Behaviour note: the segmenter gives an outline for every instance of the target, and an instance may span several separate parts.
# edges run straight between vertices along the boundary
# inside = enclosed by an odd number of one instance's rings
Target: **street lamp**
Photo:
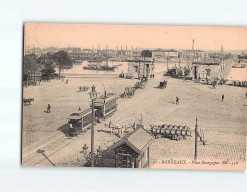
[[[90,94],[90,97],[92,101],[92,120],[91,135],[91,167],[94,167],[94,123],[95,119],[93,118],[95,118],[94,114],[95,116],[94,111],[94,101],[96,100],[98,92],[95,91],[96,86],[95,88],[94,84],[91,88],[92,88],[92,91],[87,94]]]

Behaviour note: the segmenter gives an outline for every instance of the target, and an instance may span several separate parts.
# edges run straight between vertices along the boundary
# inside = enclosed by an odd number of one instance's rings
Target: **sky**
[[[211,27],[189,26],[172,26],[128,25],[107,25],[85,24],[63,24],[41,23],[26,23],[24,26],[24,44],[26,45],[43,48],[48,47],[67,47],[70,45],[71,47],[92,48],[97,49],[95,48],[105,49],[107,44],[108,49],[116,49],[116,47],[126,49],[126,46],[128,49],[135,48],[152,48],[175,49],[192,49],[192,39],[194,39],[194,49],[211,50],[220,50],[222,44],[225,50],[247,50],[247,28],[243,27]]]

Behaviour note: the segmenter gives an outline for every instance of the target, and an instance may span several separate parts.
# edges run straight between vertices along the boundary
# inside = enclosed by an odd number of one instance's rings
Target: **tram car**
[[[89,108],[82,111],[79,111],[75,113],[70,114],[68,118],[68,128],[66,132],[65,132],[67,136],[73,137],[76,136],[82,132],[86,131],[87,129],[91,127],[92,121],[92,110],[93,109]],[[95,108],[95,116],[97,111]]]
[[[68,127],[65,133],[68,136],[74,137],[90,128],[92,123],[92,108],[90,108],[70,114],[68,118]],[[95,119],[95,125],[101,118],[105,118],[111,116],[117,109],[117,99],[116,94],[112,93],[105,93],[105,95],[103,95],[96,99],[94,103]],[[92,103],[90,106],[92,107]]]
[[[191,138],[191,131],[190,127],[186,126],[174,125],[168,124],[165,124],[156,126],[155,125],[151,127],[151,131],[155,138],[161,137],[179,141],[179,140],[186,139],[187,136],[190,136]]]
[[[115,93],[105,93],[105,94],[100,96],[100,97],[95,100],[94,104],[94,108],[97,109],[97,116],[98,118],[102,118],[104,119],[112,115],[117,109],[117,98]]]

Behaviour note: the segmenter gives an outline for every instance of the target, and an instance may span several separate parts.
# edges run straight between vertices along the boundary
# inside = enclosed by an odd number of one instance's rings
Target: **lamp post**
[[[194,160],[195,162],[197,159],[197,145],[198,131],[197,118],[196,116],[196,120],[195,131],[195,147]]]
[[[91,134],[91,167],[94,167],[94,126],[95,118],[94,114],[95,116],[94,111],[94,101],[96,100],[98,92],[95,91],[95,87],[94,84],[92,87],[92,91],[87,94],[90,94],[90,97],[92,101],[92,119]]]

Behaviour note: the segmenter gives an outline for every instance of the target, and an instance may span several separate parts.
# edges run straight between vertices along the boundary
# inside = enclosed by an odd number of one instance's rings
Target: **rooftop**
[[[144,151],[145,151],[147,147],[149,147],[152,143],[154,139],[144,128],[140,126],[138,129],[127,135],[122,138],[114,144],[108,148],[110,149],[114,149],[122,145],[122,144],[126,144],[137,153],[140,154]]]
[[[192,62],[192,64],[197,65],[218,65],[221,63],[213,62]]]

